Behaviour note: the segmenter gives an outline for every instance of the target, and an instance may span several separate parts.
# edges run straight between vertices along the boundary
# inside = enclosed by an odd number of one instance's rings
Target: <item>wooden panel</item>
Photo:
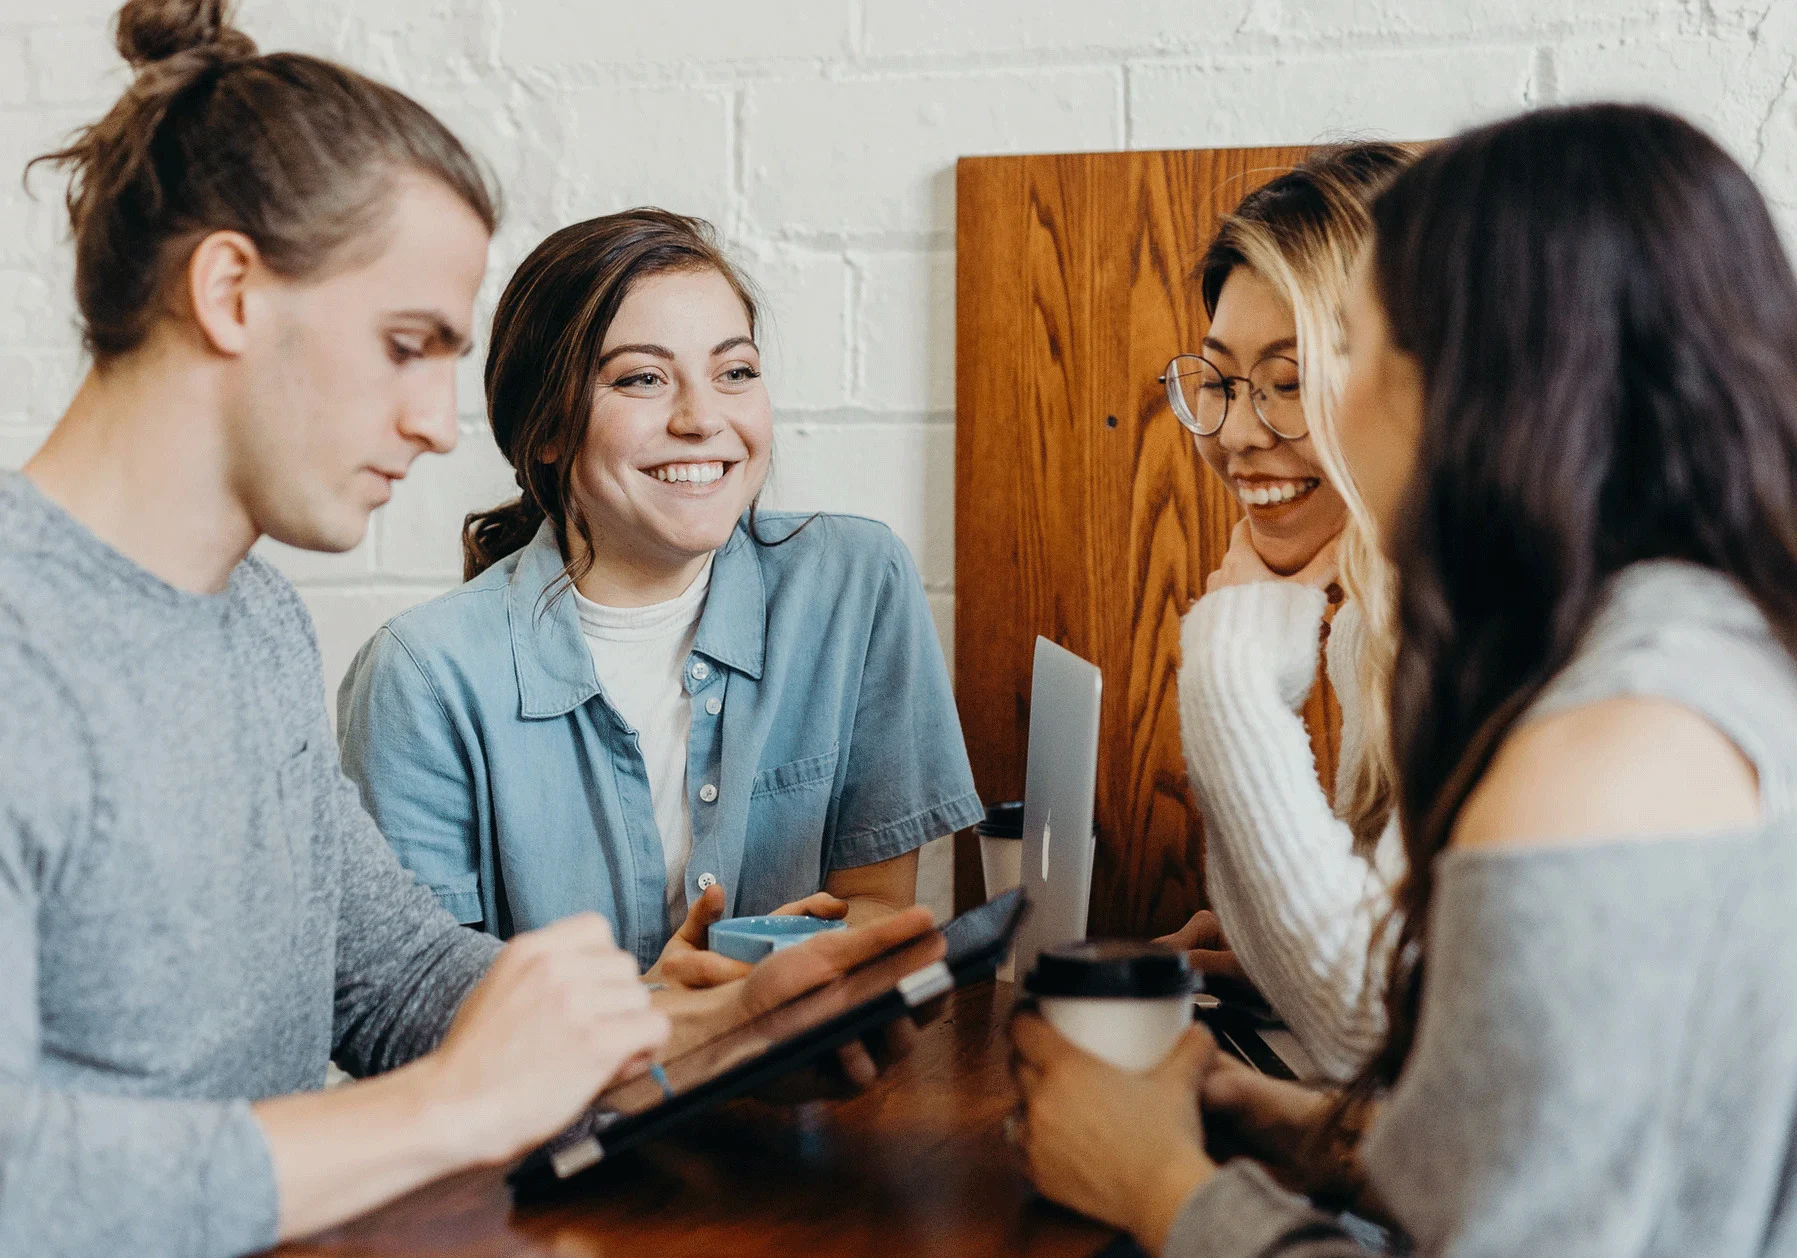
[[[1038,632],[1097,662],[1105,673],[1097,811],[1100,841],[1090,925],[1094,934],[1160,934],[1203,905],[1201,824],[1187,786],[1175,705],[1179,622],[1222,557],[1239,508],[1225,487],[1201,466],[1190,438],[1171,415],[1157,378],[1172,355],[1196,347],[1207,327],[1194,270],[1223,212],[1302,155],[1300,149],[1249,149],[962,159],[957,170],[957,691],[978,787],[987,801],[1022,796],[1032,642]],[[964,907],[981,896],[976,843],[964,837],[957,853],[957,902]],[[1335,737],[1327,719],[1331,696],[1312,701],[1323,768],[1332,781]]]
[[[992,582],[991,588],[957,589],[955,649],[976,652],[969,661],[955,663],[957,702],[980,796],[988,803],[1021,796],[1025,751],[1016,731],[1027,728],[1027,693],[1019,695],[1009,681],[1031,665],[1010,622],[1015,618],[1034,618],[1023,595],[1026,560],[1034,557],[1035,530],[1030,525],[1021,476],[966,475],[962,469],[997,467],[1009,455],[1017,424],[956,423],[956,581]],[[957,295],[956,318],[957,416],[1015,416],[1022,396],[1022,371],[1017,345],[1031,304],[1021,259],[1024,236],[1024,165],[1019,162],[970,163],[964,159],[957,170]],[[977,842],[964,832],[956,838],[955,893],[957,913],[984,898]]]

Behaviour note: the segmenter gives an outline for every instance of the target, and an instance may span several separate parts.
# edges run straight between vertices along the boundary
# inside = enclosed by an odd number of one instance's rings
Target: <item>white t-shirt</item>
[[[709,587],[711,560],[684,593],[666,602],[638,608],[618,608],[598,604],[575,592],[580,621],[604,694],[638,735],[649,783],[656,825],[663,845],[667,878],[667,907],[671,926],[679,926],[687,909],[684,879],[693,841],[690,804],[686,784],[691,725],[690,699],[684,687],[684,675]]]

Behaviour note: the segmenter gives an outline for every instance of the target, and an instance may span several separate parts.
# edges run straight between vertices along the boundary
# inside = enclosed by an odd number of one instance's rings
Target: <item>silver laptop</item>
[[[1040,636],[1035,643],[1027,761],[1021,886],[1032,907],[1020,928],[1015,949],[1015,977],[1023,980],[1044,948],[1085,938],[1094,854],[1093,825],[1102,678],[1099,668]]]

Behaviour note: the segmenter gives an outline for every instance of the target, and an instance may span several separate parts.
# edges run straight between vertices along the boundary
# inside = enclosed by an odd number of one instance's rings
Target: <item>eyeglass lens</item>
[[[1210,436],[1221,430],[1231,405],[1245,390],[1255,413],[1274,434],[1284,439],[1297,439],[1307,432],[1300,395],[1298,363],[1283,355],[1263,359],[1251,369],[1245,383],[1241,377],[1225,377],[1211,361],[1195,355],[1181,355],[1170,366],[1167,378],[1169,399],[1179,420],[1199,435]]]

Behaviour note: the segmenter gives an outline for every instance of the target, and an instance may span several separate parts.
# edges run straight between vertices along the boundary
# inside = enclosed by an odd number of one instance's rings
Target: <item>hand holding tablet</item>
[[[840,930],[770,954],[741,982],[685,996],[669,992],[659,1004],[673,1017],[674,1030],[662,1057],[671,1061],[699,1045],[710,1045],[727,1036],[744,1060],[770,1045],[765,1038],[731,1034],[868,962],[908,943],[915,944],[917,965],[926,965],[941,958],[943,947],[927,908],[915,907],[862,928]],[[779,1090],[763,1097],[788,1103],[846,1095],[872,1084],[882,1067],[876,1056],[889,1065],[903,1058],[910,1040],[900,1031],[896,1043],[879,1043],[872,1049],[853,1038],[842,1043],[837,1053],[838,1070],[816,1064],[781,1081]]]
[[[570,1177],[610,1155],[655,1137],[721,1101],[782,1081],[780,1099],[810,1083],[800,1072],[837,1052],[851,1081],[865,1087],[877,1074],[876,1057],[863,1046],[876,1032],[884,1055],[906,1051],[909,1037],[894,1026],[912,1027],[912,1018],[953,988],[991,977],[1026,909],[1020,892],[1011,892],[934,931],[928,909],[914,908],[864,927],[826,932],[803,944],[772,953],[742,981],[711,990],[659,992],[657,1004],[672,1017],[673,1031],[659,1072],[616,1084],[602,1094],[579,1123],[525,1159],[510,1179],[519,1192],[529,1193]]]

